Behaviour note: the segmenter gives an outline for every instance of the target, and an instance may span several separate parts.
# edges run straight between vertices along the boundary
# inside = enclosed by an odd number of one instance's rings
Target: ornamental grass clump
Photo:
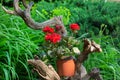
[[[47,55],[52,57],[53,55],[53,57],[62,58],[70,56],[75,53],[80,53],[79,49],[76,47],[79,43],[80,42],[76,39],[75,38],[73,35],[73,34],[77,34],[77,31],[80,30],[80,26],[78,24],[74,23],[72,25],[71,23],[69,27],[72,32],[72,35],[68,36],[63,36],[58,33],[58,31],[63,27],[58,25],[54,26],[54,28],[50,26],[45,26],[42,31],[45,33],[44,40],[45,38],[45,41],[43,45],[44,48],[43,48],[46,54]]]

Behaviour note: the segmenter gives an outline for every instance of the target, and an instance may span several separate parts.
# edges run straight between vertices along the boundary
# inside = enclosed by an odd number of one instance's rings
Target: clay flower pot
[[[69,77],[74,75],[75,71],[75,65],[74,61],[72,57],[68,57],[68,58],[57,60],[57,71],[60,77],[61,76],[65,76]]]

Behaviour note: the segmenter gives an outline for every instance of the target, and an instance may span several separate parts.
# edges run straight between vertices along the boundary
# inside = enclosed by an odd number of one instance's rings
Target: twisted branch
[[[61,29],[57,32],[60,34],[64,36],[67,35],[67,32],[62,21],[62,16],[55,17],[51,19],[40,23],[36,22],[31,18],[30,11],[34,3],[32,2],[29,3],[29,5],[27,5],[25,0],[22,0],[22,2],[25,8],[25,10],[22,10],[19,6],[19,0],[14,0],[14,11],[10,10],[7,10],[6,8],[2,6],[3,9],[6,13],[19,16],[23,19],[26,24],[27,26],[28,24],[28,28],[29,27],[36,30],[43,29],[44,27],[49,25],[50,26],[60,25],[61,27]]]

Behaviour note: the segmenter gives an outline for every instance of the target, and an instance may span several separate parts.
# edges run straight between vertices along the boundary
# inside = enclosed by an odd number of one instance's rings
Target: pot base
[[[63,59],[57,60],[57,71],[60,77],[61,76],[65,76],[69,77],[74,75],[75,71],[75,64],[73,59],[71,58],[66,58],[68,59]]]

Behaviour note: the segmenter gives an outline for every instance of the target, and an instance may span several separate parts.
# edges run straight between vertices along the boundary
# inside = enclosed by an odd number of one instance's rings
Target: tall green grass
[[[37,49],[39,48],[38,44],[43,41],[43,34],[39,31],[33,30],[27,27],[21,18],[16,16],[11,16],[7,14],[0,8],[0,40],[1,41],[0,44],[0,80],[33,80],[33,76],[32,75],[31,70],[28,66],[27,60],[33,58],[33,55],[38,53],[38,51]]]
[[[117,48],[116,46],[115,48],[114,38],[113,38],[109,35],[104,36],[103,33],[105,29],[102,29],[98,32],[100,33],[96,36],[97,35],[92,35],[92,39],[94,40],[101,45],[103,51],[101,52],[103,53],[95,53],[90,55],[88,59],[84,64],[88,71],[89,71],[93,68],[96,67],[100,69],[100,74],[102,75],[103,79],[104,80],[119,80],[120,78],[120,73],[119,75],[120,71],[120,66],[119,62],[120,58],[120,52]],[[102,26],[100,27],[104,27],[106,26]]]

